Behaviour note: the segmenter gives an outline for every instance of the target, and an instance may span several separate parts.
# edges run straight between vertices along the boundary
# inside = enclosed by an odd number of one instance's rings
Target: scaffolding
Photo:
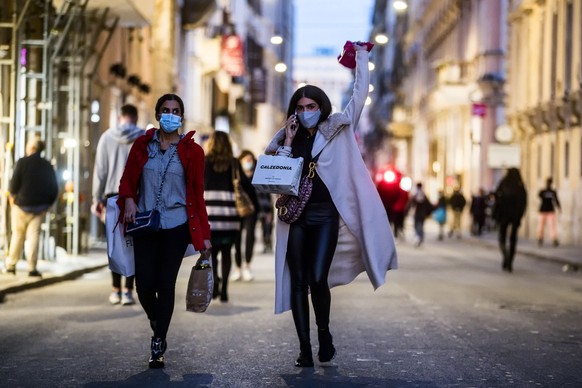
[[[57,172],[59,187],[64,188],[64,193],[49,213],[43,225],[41,259],[55,259],[55,246],[62,246],[69,254],[77,254],[87,248],[83,235],[87,233],[89,205],[81,200],[90,197],[89,170],[90,156],[84,145],[89,137],[89,102],[91,76],[96,73],[99,63],[120,19],[108,15],[108,9],[87,9],[88,0],[65,0],[57,2],[50,0],[0,0],[0,70],[0,164],[2,193],[7,193],[15,161],[24,156],[27,137],[34,134],[40,136],[46,143],[46,158],[50,160]],[[10,225],[7,209],[7,195],[1,195],[0,244],[5,251],[8,243]]]

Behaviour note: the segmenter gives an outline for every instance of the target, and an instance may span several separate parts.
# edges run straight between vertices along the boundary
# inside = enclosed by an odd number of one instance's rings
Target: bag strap
[[[315,175],[315,168],[317,165],[318,159],[323,149],[310,161],[310,162],[308,166],[309,169],[307,174],[306,176],[310,179],[312,179]]]
[[[173,149],[171,154],[166,165],[162,176],[162,180],[157,194],[155,207],[153,208],[158,209],[159,203],[161,198],[163,186],[165,181],[165,177],[170,165],[173,158],[177,150],[177,144]]]
[[[233,158],[231,163],[232,171],[232,175],[233,183],[238,182],[236,181],[240,182],[239,170],[238,169],[234,158]]]

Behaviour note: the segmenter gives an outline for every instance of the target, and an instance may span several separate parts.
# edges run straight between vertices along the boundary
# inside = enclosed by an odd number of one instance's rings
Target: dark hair
[[[34,151],[34,153],[40,153],[45,150],[46,146],[45,142],[38,136],[33,136],[35,137],[30,138],[29,143],[28,143],[30,148],[31,147]]]
[[[546,180],[546,184],[549,189],[551,187],[553,182],[553,178],[552,177],[548,177]]]
[[[222,131],[214,131],[210,136],[206,143],[206,159],[213,164],[213,170],[217,172],[224,172],[231,166],[233,157],[232,147],[229,135]]]
[[[155,116],[157,120],[159,116],[160,112],[159,112],[162,105],[165,101],[177,101],[180,107],[183,116],[184,114],[184,104],[182,100],[178,95],[174,94],[164,94],[164,95],[160,97],[156,103],[155,108]]]
[[[252,157],[254,163],[256,164],[256,158],[252,151],[245,149],[246,150],[242,150],[238,158],[240,160],[247,156],[251,156],[251,159]]]
[[[323,90],[313,85],[307,85],[296,90],[292,96],[289,103],[287,113],[287,117],[294,115],[296,110],[298,101],[304,97],[314,100],[319,106],[321,112],[321,116],[317,124],[326,120],[329,116],[331,114],[332,108],[331,102],[329,98]]]
[[[121,116],[129,116],[136,119],[138,118],[138,111],[136,107],[134,105],[130,104],[126,104],[121,107]]]

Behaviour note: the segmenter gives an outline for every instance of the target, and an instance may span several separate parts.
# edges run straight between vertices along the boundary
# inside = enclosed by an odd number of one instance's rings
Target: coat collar
[[[350,126],[350,119],[343,113],[333,113],[324,121],[318,125],[318,128],[312,154],[316,154],[338,133],[347,126]],[[285,139],[285,129],[281,128],[275,135],[265,151],[266,154],[275,154],[280,146],[282,146]]]

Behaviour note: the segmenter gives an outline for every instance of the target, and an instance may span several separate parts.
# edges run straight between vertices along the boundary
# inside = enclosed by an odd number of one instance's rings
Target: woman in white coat
[[[334,358],[336,352],[329,326],[331,299],[330,287],[351,282],[359,273],[365,271],[375,289],[384,283],[386,271],[398,267],[393,237],[381,200],[361,156],[355,137],[355,130],[366,100],[369,84],[368,53],[365,46],[356,43],[356,76],[352,98],[343,112],[331,114],[331,101],[321,89],[311,85],[297,89],[289,103],[285,127],[278,131],[266,150],[267,154],[304,158],[303,175],[307,174],[309,162],[313,160],[317,162],[312,194],[300,218],[291,224],[277,222],[276,263],[276,291],[275,314],[291,309],[300,344],[300,354],[294,365],[300,367],[310,367],[314,365],[310,340],[308,296],[310,292],[318,329],[319,362],[327,362]]]

